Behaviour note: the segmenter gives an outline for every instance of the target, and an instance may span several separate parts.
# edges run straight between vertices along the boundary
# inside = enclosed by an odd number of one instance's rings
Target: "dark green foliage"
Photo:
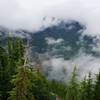
[[[86,77],[84,79],[81,84],[81,99],[84,100],[95,100],[93,99],[94,93],[93,94],[94,89],[94,86],[93,81],[91,77],[91,73],[89,73],[87,80]]]
[[[33,79],[32,75],[33,76],[31,71],[29,69],[22,67],[21,66],[18,70],[18,73],[14,76],[12,80],[12,84],[14,84],[14,87],[10,93],[11,96],[7,99],[9,100],[35,100],[33,94],[31,93],[32,85],[32,77]]]
[[[53,95],[58,97],[64,99],[66,95],[66,87],[67,87],[64,83],[60,83],[56,81],[51,81],[51,86],[50,84],[51,87],[50,88],[52,92]]]
[[[80,97],[81,95],[81,100],[86,100],[87,99],[87,95],[86,91],[87,87],[87,83],[86,76],[82,82],[81,81],[80,90],[81,94]]]
[[[13,40],[9,40],[8,43],[8,54],[9,52],[11,59],[12,57],[15,61],[19,61],[19,59],[21,59],[23,57],[24,53],[24,48],[23,41],[19,39],[18,39],[14,41]]]
[[[24,51],[23,44],[22,45],[21,40],[17,39],[19,40],[14,41],[11,39],[9,39],[8,42],[8,44],[6,48],[4,48],[0,47],[0,100],[6,100],[8,96],[9,96],[8,91],[10,91],[12,87],[12,83],[11,85],[10,81],[12,77],[12,74],[13,76],[16,72],[16,66],[19,61],[23,56],[23,52],[24,54],[23,49]]]
[[[99,74],[96,75],[96,79],[94,89],[94,99],[96,100],[100,100],[100,71],[99,69]]]
[[[33,82],[32,89],[32,93],[33,93],[35,98],[37,99],[35,100],[50,100],[50,96],[51,97],[49,83],[48,82],[42,73],[38,70],[34,70],[33,73],[33,79],[32,84]]]
[[[0,48],[0,100],[6,100],[8,96],[8,92],[10,89],[10,77],[8,67],[8,55],[5,50],[1,47]]]
[[[97,73],[95,81],[92,79],[91,74],[90,72],[88,76],[89,77],[85,77],[84,80],[79,81],[76,67],[74,68],[71,79],[66,83],[68,84],[58,82],[56,81],[51,81],[47,80],[45,76],[43,74],[40,69],[32,68],[29,63],[30,63],[24,56],[25,52],[25,48],[22,41],[20,39],[14,40],[10,39],[9,41],[8,39],[8,46],[4,48],[2,47],[0,47],[0,100],[100,100],[100,70],[98,75]]]
[[[79,88],[79,82],[77,77],[78,75],[77,76],[77,71],[76,66],[73,71],[72,76],[67,88],[66,99],[67,100],[80,100],[80,94],[79,90],[80,86]]]
[[[93,94],[94,96],[93,91],[93,81],[91,77],[91,73],[89,73],[86,86],[86,92],[85,90],[86,94],[86,99],[84,100],[93,100]]]
[[[8,52],[7,50],[9,57],[9,67],[11,74],[15,74],[16,72],[17,64],[20,60],[22,62],[23,61],[24,51],[24,47],[22,41],[23,40],[18,39],[14,41],[15,40],[9,39],[8,42]]]

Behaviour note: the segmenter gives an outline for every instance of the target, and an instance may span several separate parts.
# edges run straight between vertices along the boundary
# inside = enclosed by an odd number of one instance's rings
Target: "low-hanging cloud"
[[[59,42],[56,41],[61,40],[61,38],[56,39],[58,40],[51,38],[46,38],[46,40],[44,40],[48,43],[49,47],[50,45],[54,45],[53,50],[52,48],[51,52],[49,51],[39,56],[42,62],[41,61],[42,65],[41,63],[42,66],[41,67],[43,71],[47,77],[47,78],[51,80],[55,80],[63,82],[68,82],[68,81],[70,78],[72,74],[71,74],[74,68],[77,67],[78,73],[78,77],[80,80],[84,78],[86,75],[87,77],[90,71],[91,73],[93,78],[95,78],[95,73],[96,75],[99,71],[100,67],[100,40],[96,39],[94,39],[94,44],[96,41],[96,45],[91,45],[91,50],[96,53],[97,53],[97,55],[93,55],[93,53],[89,52],[91,53],[87,53],[83,50],[85,49],[84,46],[80,48],[78,52],[76,52],[76,56],[75,54],[72,58],[68,59],[64,58],[64,56],[59,56],[54,53],[54,52],[58,52],[56,51],[62,48],[62,46],[63,45],[59,45],[59,44],[63,43],[61,41]],[[63,46],[64,48],[61,50],[66,49],[67,51],[71,51],[72,50],[71,46],[67,45],[68,46]],[[59,46],[59,48],[55,48],[55,44],[57,46],[58,44]],[[49,44],[47,40],[49,40],[50,43]],[[52,51],[53,53],[55,55],[52,55]],[[80,40],[79,42],[81,42]]]
[[[0,25],[3,26],[7,27],[11,29],[23,29],[32,30],[34,31],[40,29],[43,25],[44,27],[46,26],[57,23],[60,20],[68,21],[71,20],[75,20],[81,23],[86,26],[86,31],[84,31],[84,34],[95,35],[100,35],[100,27],[99,29],[100,23],[100,0],[0,0]],[[54,79],[60,81],[66,81],[70,75],[75,65],[78,67],[80,77],[82,77],[90,71],[94,74],[95,73],[97,73],[99,68],[100,68],[99,64],[100,62],[100,58],[97,58],[91,55],[84,54],[83,51],[79,56],[73,59],[67,60],[66,60],[62,57],[53,57],[48,60],[46,60],[42,62],[43,66],[43,70],[48,74],[48,78],[50,79]],[[46,38],[48,45],[58,44],[64,41],[61,39]],[[100,53],[100,47],[98,43],[95,48],[94,46],[93,49],[93,50]],[[69,45],[68,47],[64,47],[64,49],[70,50],[72,49]],[[70,30],[74,27],[71,27],[73,26],[69,27],[69,31]],[[15,36],[18,36],[18,34],[15,34]],[[19,34],[19,36],[23,36],[21,35]],[[56,49],[53,50],[56,51]],[[99,38],[100,40],[100,37],[98,37]]]
[[[93,57],[92,55],[88,55],[84,53],[81,53],[80,56],[77,57],[73,59],[68,60],[64,60],[66,59],[60,57],[58,58],[55,57],[48,60],[43,61],[42,63],[44,72],[47,74],[47,78],[51,80],[55,80],[63,82],[68,82],[68,81],[70,78],[72,74],[71,74],[74,68],[76,67],[78,72],[78,78],[81,79],[82,79],[90,73],[88,72],[91,72],[93,79],[94,77],[94,75],[98,73],[100,68],[99,61],[100,63],[100,58]]]
[[[19,28],[18,29],[22,28],[32,30],[36,30],[40,28],[44,25],[46,26],[54,22],[53,21],[52,19],[51,21],[51,17],[64,20],[75,20],[80,22],[86,25],[87,30],[83,33],[95,35],[100,34],[100,27],[99,29],[100,23],[100,19],[99,21],[100,15],[100,1],[98,0],[0,0],[0,25],[2,25],[11,28],[15,29]]]

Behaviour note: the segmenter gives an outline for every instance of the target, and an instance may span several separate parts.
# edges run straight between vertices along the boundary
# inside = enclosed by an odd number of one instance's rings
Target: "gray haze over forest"
[[[0,0],[0,25],[8,28],[11,29],[17,30],[18,29],[23,29],[38,33],[41,29],[44,30],[46,30],[44,29],[53,25],[58,25],[59,21],[63,20],[66,22],[70,21],[68,20],[73,20],[77,21],[83,25],[85,26],[85,31],[84,29],[81,33],[82,36],[86,35],[91,37],[92,36],[96,36],[97,42],[94,38],[94,42],[96,43],[95,47],[94,44],[91,49],[94,51],[98,52],[100,54],[100,8],[100,0]],[[70,75],[69,73],[73,71],[74,66],[77,66],[79,73],[79,77],[81,78],[90,71],[94,74],[95,73],[97,73],[99,68],[100,68],[100,57],[93,56],[90,52],[90,54],[85,53],[82,47],[78,52],[76,56],[70,59],[64,59],[64,57],[52,56],[49,55],[49,52],[46,52],[42,55],[44,55],[48,54],[49,58],[50,59],[43,60],[42,64],[43,66],[43,70],[49,75],[47,76],[49,79],[53,79],[61,81],[66,81]],[[58,45],[59,44],[64,43],[65,40],[62,38],[47,37],[46,36],[45,41],[48,45],[49,46],[53,45],[53,50],[57,51],[56,50],[54,47]],[[67,46],[62,46],[67,50],[72,50],[72,49],[69,45]],[[70,26],[68,30],[73,30],[73,26]],[[19,35],[19,37],[24,35],[16,33],[16,36]],[[61,44],[58,49],[62,48]]]

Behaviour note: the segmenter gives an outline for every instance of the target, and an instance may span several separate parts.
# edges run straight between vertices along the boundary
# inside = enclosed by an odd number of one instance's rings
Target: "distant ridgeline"
[[[67,22],[61,21],[61,22],[56,25],[55,25],[48,27],[36,32],[29,32],[25,30],[10,31],[7,29],[2,27],[1,29],[0,27],[0,45],[3,44],[3,46],[6,42],[6,40],[9,36],[8,33],[11,32],[11,38],[17,39],[15,38],[21,38],[25,41],[27,40],[32,48],[32,55],[37,56],[35,55],[42,54],[47,54],[51,56],[62,57],[64,57],[66,59],[70,59],[70,58],[78,56],[79,53],[82,52],[86,53],[91,54],[98,57],[100,56],[100,52],[95,51],[93,48],[93,46],[96,46],[96,37],[93,37],[85,35],[83,37],[82,33],[85,29],[85,26],[81,25],[79,22],[75,21],[71,21]]]

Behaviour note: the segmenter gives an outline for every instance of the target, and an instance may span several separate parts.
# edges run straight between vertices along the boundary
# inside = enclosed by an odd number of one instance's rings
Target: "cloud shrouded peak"
[[[0,25],[15,29],[17,28],[21,28],[25,29],[34,30],[39,29],[41,26],[46,25],[46,26],[52,23],[50,18],[53,17],[58,18],[56,19],[68,20],[70,19],[78,21],[86,25],[87,29],[85,32],[86,33],[94,35],[96,34],[100,34],[100,27],[99,29],[100,23],[99,19],[100,17],[100,1],[98,0],[0,0]],[[46,17],[46,21],[43,21],[43,18]]]

